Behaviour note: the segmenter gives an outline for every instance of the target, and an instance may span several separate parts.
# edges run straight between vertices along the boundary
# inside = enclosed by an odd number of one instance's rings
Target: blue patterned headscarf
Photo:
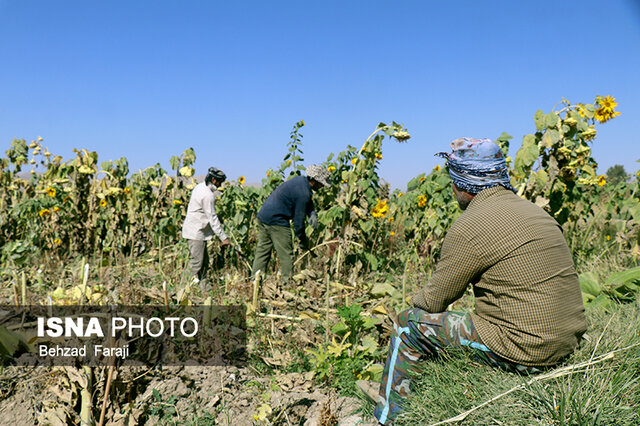
[[[510,184],[510,179],[505,158],[500,147],[489,139],[475,139],[466,137],[454,140],[451,144],[452,153],[439,152],[435,155],[446,159],[450,175],[455,185],[465,191],[475,194],[484,189],[499,185],[516,192]]]

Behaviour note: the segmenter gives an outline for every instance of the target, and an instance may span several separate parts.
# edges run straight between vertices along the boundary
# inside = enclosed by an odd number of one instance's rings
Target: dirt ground
[[[339,397],[327,389],[315,389],[310,374],[293,373],[269,377],[259,377],[250,368],[183,366],[150,369],[146,367],[124,367],[114,370],[109,399],[106,406],[105,425],[172,424],[254,425],[261,424],[319,426],[332,425],[354,426],[374,425],[370,417],[361,414],[363,402],[355,398]],[[102,406],[108,367],[94,367],[88,376],[86,370],[72,367],[9,367],[2,370],[0,377],[0,425],[79,425],[83,391],[91,379],[93,412],[97,424]]]

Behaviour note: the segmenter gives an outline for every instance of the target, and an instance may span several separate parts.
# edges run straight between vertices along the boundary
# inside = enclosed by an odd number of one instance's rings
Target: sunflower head
[[[405,142],[411,137],[409,133],[407,131],[401,130],[393,133],[392,136],[394,138],[400,143]]]
[[[614,109],[618,104],[612,96],[607,95],[603,97],[601,96],[596,96],[596,103],[598,106],[594,114],[594,118],[600,122],[600,123],[604,123],[620,115],[620,113]]]
[[[603,97],[599,96],[596,98],[597,103],[602,107],[607,109],[612,110],[619,104],[616,102],[614,97],[608,95],[608,96]]]
[[[372,209],[371,213],[373,217],[380,218],[384,217],[387,215],[389,208],[388,210],[387,200],[378,200],[376,206]]]
[[[610,110],[604,107],[601,107],[596,110],[594,114],[594,118],[600,122],[601,124],[606,122],[620,115],[620,112],[612,110]]]
[[[586,141],[588,141],[593,140],[596,136],[596,134],[597,132],[595,128],[590,126],[588,129],[581,133],[582,138]]]

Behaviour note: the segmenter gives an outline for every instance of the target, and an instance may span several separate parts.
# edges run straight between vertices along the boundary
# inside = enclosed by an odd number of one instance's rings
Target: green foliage
[[[300,130],[305,124],[303,119],[295,124],[290,134],[290,139],[287,145],[288,152],[283,159],[280,171],[281,175],[287,168],[291,169],[289,177],[300,175],[300,172],[305,170],[305,166],[301,164],[304,160],[302,156],[303,152],[301,148],[302,144],[302,133],[301,135]]]
[[[553,111],[546,114],[540,110],[534,115],[535,133],[524,136],[522,144],[516,156],[512,173],[512,184],[521,195],[544,208],[561,224],[577,221],[590,213],[594,201],[590,194],[594,185],[603,186],[606,182],[603,175],[598,176],[596,172],[597,164],[591,156],[590,144],[596,136],[594,105],[573,105],[565,99],[560,104],[564,106],[559,112]]]
[[[3,264],[12,264],[16,266],[21,266],[27,263],[29,259],[29,254],[34,252],[37,248],[21,240],[20,240],[10,242],[1,248],[2,250],[0,260]]]
[[[405,191],[392,191],[377,175],[385,140],[407,141],[409,135],[401,124],[378,124],[359,150],[351,145],[338,154],[330,154],[323,164],[330,172],[331,186],[314,194],[320,227],[306,229],[321,256],[309,262],[311,268],[332,278],[329,284],[351,289],[356,296],[328,294],[332,303],[343,298],[347,306],[337,306],[338,318],[332,316],[315,331],[322,335],[326,330],[330,339],[299,342],[267,337],[279,331],[288,336],[296,331],[292,325],[275,330],[274,321],[255,326],[252,365],[262,373],[315,371],[315,380],[351,394],[356,379],[379,380],[386,332],[371,312],[384,313],[382,301],[398,305],[406,301],[405,279],[416,276],[414,284],[425,282],[437,259],[445,233],[460,214],[447,171],[439,166],[410,180]],[[129,297],[131,279],[144,281],[144,299],[147,303],[165,279],[164,264],[182,271],[186,266],[186,248],[179,235],[194,180],[195,151],[191,148],[170,159],[170,172],[157,164],[130,174],[127,158],[98,163],[98,153],[74,149],[75,157],[66,162],[50,153],[39,140],[28,143],[15,139],[0,162],[0,260],[10,281],[12,269],[31,267],[38,257],[61,263],[82,253],[102,264],[122,265],[124,255],[131,265],[146,265],[127,269],[126,277],[114,284],[122,298]],[[616,182],[612,176],[597,175],[590,148],[595,136],[596,105],[572,105],[565,100],[561,111],[535,112],[535,132],[523,138],[523,144],[513,160],[512,182],[518,193],[546,209],[561,224],[581,272],[580,285],[590,317],[612,313],[617,316],[601,341],[593,336],[579,356],[585,359],[605,347],[615,347],[615,338],[634,334],[619,326],[622,309],[619,300],[631,306],[640,289],[639,251],[640,206],[639,175],[633,180]],[[515,425],[531,419],[538,423],[614,423],[618,415],[627,424],[637,424],[639,420],[623,407],[638,407],[638,359],[636,351],[610,369],[604,369],[573,382],[561,381],[537,389],[533,384],[508,404],[497,404],[484,414],[470,418],[470,424],[490,423],[494,417]],[[521,383],[523,378],[480,367],[465,354],[452,354],[447,363],[428,363],[407,424],[445,418]],[[227,182],[220,190],[216,207],[231,240],[244,254],[253,252],[256,237],[255,215],[267,196],[285,179],[303,172],[302,129],[304,121],[294,124],[281,165],[268,171],[260,187],[244,186],[244,179]],[[239,257],[225,256],[220,266],[226,273],[217,275],[220,287],[215,295],[224,301],[233,282],[246,290],[246,278],[238,271]],[[162,397],[156,390],[147,415],[169,423],[175,412],[175,399]],[[624,254],[614,273],[603,274],[584,267],[588,259],[612,259]],[[15,339],[0,329],[3,356],[9,357],[16,352]],[[312,300],[324,291],[301,285],[295,291]],[[47,285],[39,273],[29,280],[29,291],[36,292]],[[503,132],[496,141],[507,156],[511,136]],[[272,353],[279,346],[281,358],[268,366],[261,354]],[[172,259],[163,264],[163,247],[175,245]],[[275,307],[299,304],[302,298],[292,294],[290,298]],[[170,287],[181,282],[180,272],[174,272],[168,281]],[[30,164],[29,178],[20,173]],[[402,292],[397,271],[403,271]],[[150,280],[147,269],[157,270]],[[313,311],[307,317],[319,322]],[[159,268],[145,266],[158,261]],[[639,321],[633,313],[628,321]]]
[[[624,301],[634,300],[635,294],[640,288],[639,286],[640,282],[640,267],[636,267],[625,271],[614,272],[604,284],[604,288],[614,297],[619,300]]]
[[[640,289],[640,267],[635,267],[630,269],[612,273],[601,285],[596,275],[590,272],[585,272],[579,276],[580,286],[582,291],[583,301],[585,305],[607,309],[611,307],[613,301],[619,301],[626,302],[634,300]]]
[[[169,422],[173,422],[177,413],[175,405],[178,399],[175,395],[170,396],[165,402],[157,389],[153,389],[152,393],[153,395],[153,403],[149,408],[147,413],[149,416],[156,417],[158,422],[163,424]]]
[[[64,162],[60,156],[54,156],[38,141],[14,140],[0,162],[0,243],[3,261],[23,264],[42,253],[62,258],[78,254],[107,256],[107,261],[113,263],[118,256],[134,256],[177,243],[192,188],[196,154],[191,147],[170,159],[171,172],[167,172],[158,164],[130,174],[127,158],[98,163],[98,153],[74,149],[75,158]],[[313,245],[326,247],[314,264],[326,264],[331,272],[344,276],[347,270],[340,265],[351,265],[351,271],[380,271],[403,268],[408,259],[419,258],[428,269],[436,263],[445,233],[461,212],[451,191],[451,180],[446,170],[439,166],[410,180],[405,191],[391,191],[378,175],[385,140],[406,141],[410,136],[401,124],[378,124],[359,150],[350,145],[342,152],[329,155],[323,165],[330,171],[331,186],[314,194],[319,226],[315,231],[309,225],[307,232]],[[578,257],[598,256],[602,245],[609,251],[638,250],[640,211],[639,180],[614,184],[597,174],[590,146],[595,136],[597,102],[589,105],[572,104],[563,99],[561,111],[537,111],[534,116],[535,132],[524,137],[522,146],[513,160],[512,183],[520,194],[544,208],[562,224],[571,248]],[[303,171],[302,130],[305,122],[301,120],[293,125],[281,165],[269,170],[260,187],[244,186],[244,178],[227,183],[221,188],[216,207],[231,240],[244,256],[253,252],[256,239],[255,217],[264,200],[282,181]],[[234,251],[234,255],[223,257],[217,264],[221,267],[242,265],[247,261]],[[503,133],[495,140],[507,155],[512,137]],[[30,180],[21,178],[16,173],[26,165],[32,165]],[[597,236],[601,244],[594,244],[584,236],[593,234],[600,227],[605,231]]]
[[[626,182],[629,177],[623,165],[615,165],[608,168],[606,172],[607,179],[611,182],[611,184],[615,185],[622,182]]]
[[[362,306],[357,304],[338,307],[338,314],[341,320],[333,326],[331,330],[335,335],[330,343],[319,346],[316,350],[307,349],[307,353],[311,355],[316,377],[321,383],[328,383],[345,393],[353,394],[355,390],[355,381],[360,379],[379,380],[382,371],[375,362],[380,361],[383,354],[375,335],[376,327],[382,321],[372,318],[366,318],[362,316]]]
[[[33,350],[25,337],[21,334],[9,330],[5,327],[0,325],[0,365],[10,362],[20,351],[28,352]]]

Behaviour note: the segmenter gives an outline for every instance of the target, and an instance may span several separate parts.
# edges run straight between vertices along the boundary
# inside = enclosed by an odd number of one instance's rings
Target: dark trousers
[[[291,228],[277,225],[267,225],[258,220],[258,239],[252,271],[252,277],[260,270],[264,274],[267,269],[273,247],[275,248],[281,267],[282,280],[286,281],[291,278],[293,266],[293,249]]]

